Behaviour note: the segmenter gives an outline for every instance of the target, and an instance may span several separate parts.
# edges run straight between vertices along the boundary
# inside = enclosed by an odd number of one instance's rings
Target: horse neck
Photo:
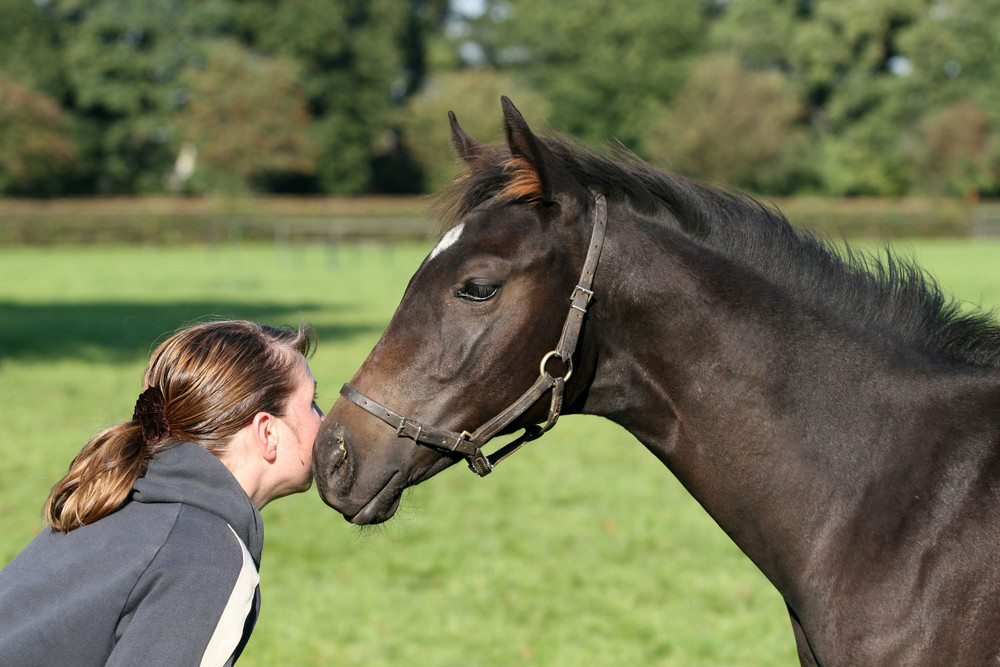
[[[937,446],[943,438],[920,439],[921,432],[944,431],[960,426],[930,419],[931,407],[967,390],[969,382],[926,370],[902,353],[894,355],[875,347],[861,332],[811,311],[751,273],[688,240],[684,235],[639,219],[632,224],[609,222],[608,240],[595,283],[597,301],[592,309],[588,344],[596,357],[594,377],[582,411],[608,417],[634,434],[664,463],[789,600],[796,597],[823,550],[863,508],[859,505],[904,441],[912,456],[920,456],[920,446]]]

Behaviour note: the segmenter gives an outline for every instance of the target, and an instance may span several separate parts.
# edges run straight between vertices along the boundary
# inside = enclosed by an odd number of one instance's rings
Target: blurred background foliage
[[[563,133],[597,146],[618,142],[661,167],[771,195],[941,195],[971,198],[1000,194],[1000,0],[481,0],[0,0],[0,193],[15,196],[176,193],[421,193],[435,190],[454,173],[445,112],[452,108],[473,137],[497,138],[500,94],[508,94],[538,130]]]

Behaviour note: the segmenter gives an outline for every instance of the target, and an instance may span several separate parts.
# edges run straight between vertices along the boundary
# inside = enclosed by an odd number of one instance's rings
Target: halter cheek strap
[[[604,195],[597,193],[592,211],[593,223],[590,243],[580,278],[570,297],[571,304],[557,346],[541,358],[538,380],[511,405],[471,433],[467,431],[457,432],[425,425],[397,413],[360,392],[346,382],[341,389],[341,395],[396,429],[396,434],[437,450],[459,453],[467,459],[471,469],[480,476],[488,475],[496,465],[526,443],[539,437],[554,426],[561,412],[565,386],[573,371],[572,361],[587,308],[593,295],[592,286],[606,234],[607,218],[607,207]],[[489,456],[483,455],[482,446],[499,432],[523,415],[550,389],[552,394],[548,417],[543,427],[533,424],[524,428],[524,433]],[[557,378],[547,370],[548,362],[555,357],[567,366],[566,374]]]

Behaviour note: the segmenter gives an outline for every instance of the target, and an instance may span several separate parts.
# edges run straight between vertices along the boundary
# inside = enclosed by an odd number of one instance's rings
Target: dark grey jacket
[[[63,534],[47,528],[0,572],[0,664],[7,666],[50,665],[169,665],[232,664],[241,652],[257,618],[260,602],[257,573],[263,544],[262,517],[235,478],[216,457],[192,443],[178,443],[153,458],[145,475],[136,482],[129,499],[119,510],[95,522]]]

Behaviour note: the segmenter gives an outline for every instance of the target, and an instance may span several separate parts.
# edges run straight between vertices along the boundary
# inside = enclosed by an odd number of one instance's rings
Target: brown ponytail
[[[134,421],[107,429],[91,439],[73,461],[67,474],[54,487],[45,504],[44,515],[54,529],[64,531],[90,523],[112,512],[121,505],[135,480],[143,473],[145,458],[140,427]]]
[[[54,486],[44,506],[44,515],[54,529],[66,532],[95,521],[119,509],[154,454],[180,440],[194,442],[217,456],[224,452],[230,438],[262,411],[283,417],[288,399],[294,391],[301,359],[309,354],[315,342],[312,329],[301,324],[297,331],[244,321],[220,321],[195,325],[172,336],[156,349],[144,373],[144,389],[131,421],[105,430],[91,439],[73,461],[67,474]]]

